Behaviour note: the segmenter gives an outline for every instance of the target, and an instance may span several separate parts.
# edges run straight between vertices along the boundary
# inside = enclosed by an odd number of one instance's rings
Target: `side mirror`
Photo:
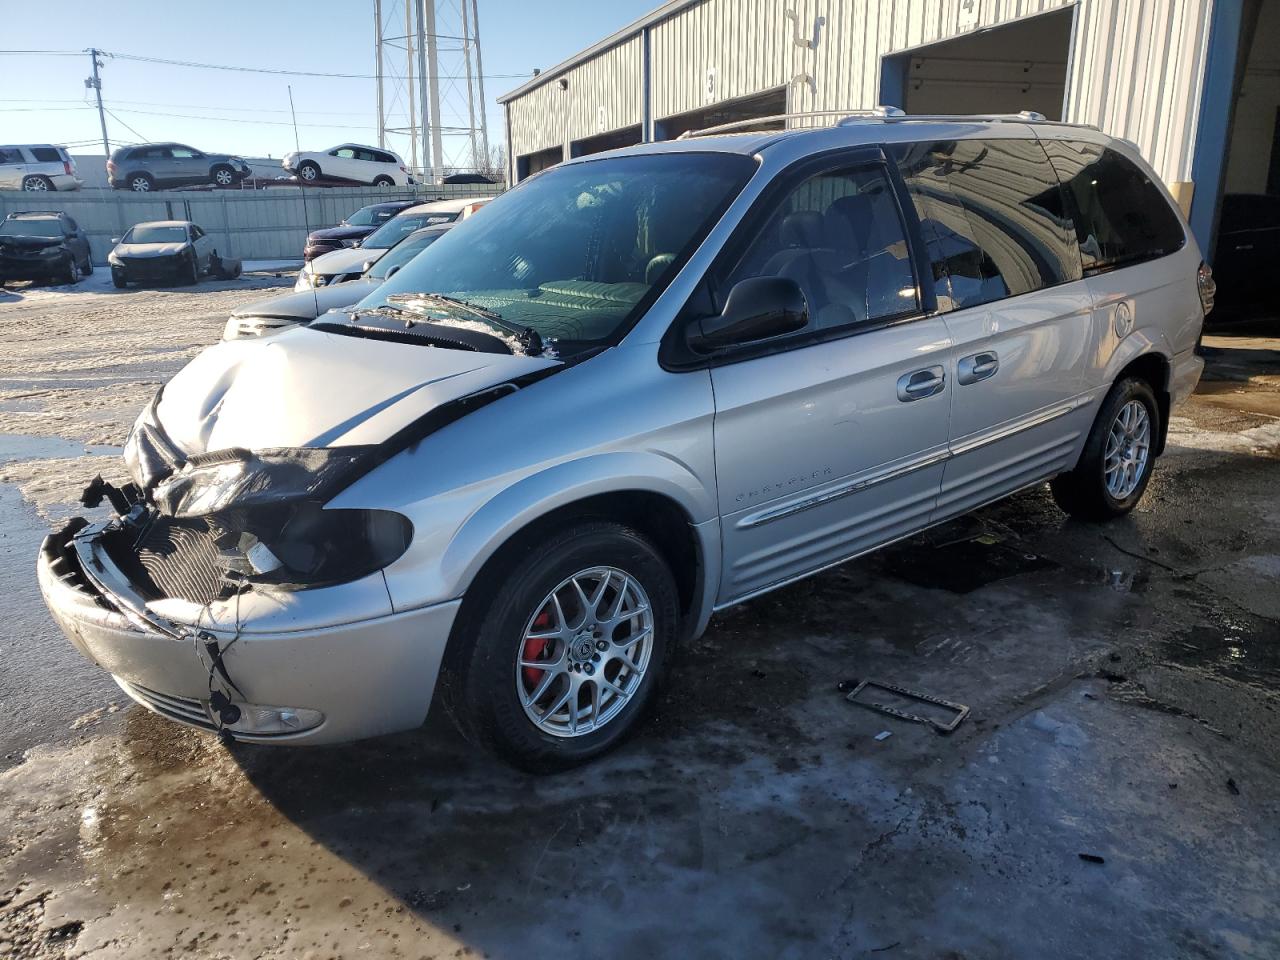
[[[112,245],[118,245],[121,241],[122,237],[111,237],[110,241]]]
[[[353,248],[357,248],[361,247],[362,243],[362,239],[358,239],[353,241],[352,246]]]
[[[802,329],[808,323],[809,315],[804,293],[798,283],[791,278],[773,276],[748,278],[738,282],[730,291],[720,315],[701,318],[690,325],[687,335],[690,346],[702,353],[728,346],[763,340]]]
[[[362,265],[361,272],[366,272],[373,266],[376,261],[371,259],[365,261]]]

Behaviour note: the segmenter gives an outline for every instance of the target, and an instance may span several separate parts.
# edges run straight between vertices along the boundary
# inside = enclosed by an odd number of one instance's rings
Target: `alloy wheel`
[[[619,715],[640,688],[653,653],[654,617],[649,598],[639,582],[621,569],[605,566],[586,569],[567,578],[546,596],[526,624],[516,660],[515,679],[518,696],[528,718],[542,732],[562,739],[595,732]]]
[[[151,188],[150,182],[148,179],[141,177],[137,177],[131,183],[131,189],[135,192],[149,192]]]
[[[1104,459],[1104,474],[1108,493],[1116,500],[1125,500],[1137,488],[1147,468],[1150,452],[1151,421],[1146,406],[1138,400],[1129,400],[1121,409],[1112,425],[1107,438]]]
[[[23,190],[30,192],[48,192],[49,188],[47,181],[40,177],[28,177],[23,184]]]
[[[215,172],[215,182],[222,186],[227,186],[231,184],[233,179],[232,173],[224,168]]]

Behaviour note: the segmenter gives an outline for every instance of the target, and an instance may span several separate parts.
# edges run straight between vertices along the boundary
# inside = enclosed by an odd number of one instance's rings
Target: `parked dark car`
[[[204,274],[229,279],[239,276],[241,268],[240,261],[219,257],[213,240],[200,226],[188,221],[157,221],[137,224],[130,228],[122,238],[115,239],[115,246],[108,258],[115,288],[124,288],[130,282],[149,282],[162,281],[195,284]]]
[[[420,201],[410,199],[372,204],[361,208],[346,218],[337,226],[313,231],[308,235],[304,249],[304,260],[309,260],[333,250],[354,246],[388,220],[408,207]]]
[[[0,222],[0,284],[10,280],[49,280],[73,284],[93,270],[87,236],[74,220],[61,211],[11,213]]]
[[[494,184],[496,181],[480,173],[462,173],[445,176],[440,181],[441,184]]]
[[[1207,319],[1208,324],[1261,315],[1280,315],[1280,295],[1271,272],[1280,261],[1280,195],[1229,194],[1224,196],[1218,235],[1212,267],[1217,287],[1214,310]]]
[[[180,186],[211,184],[221,187],[234,186],[251,174],[251,167],[241,158],[224,154],[209,154],[180,143],[155,143],[119,148],[112,153],[107,163],[108,180],[113,188],[141,192]]]

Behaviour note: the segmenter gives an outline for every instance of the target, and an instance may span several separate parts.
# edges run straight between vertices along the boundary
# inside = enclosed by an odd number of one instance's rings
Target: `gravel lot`
[[[1280,497],[1280,324],[1210,338],[1211,376],[1173,422],[1171,441],[1139,512],[1105,528],[1068,522],[1039,488],[891,549],[728,611],[679,656],[674,680],[651,723],[618,754],[579,772],[535,780],[469,752],[439,715],[421,731],[345,747],[293,751],[232,747],[150,716],[76,655],[50,622],[34,586],[34,551],[50,520],[67,515],[87,478],[119,470],[115,448],[153,390],[218,333],[229,309],[289,280],[267,276],[156,291],[112,291],[98,275],[78,289],[0,291],[0,585],[7,601],[0,631],[0,823],[0,957],[406,957],[705,958],[1280,957],[1275,891],[1280,890]],[[847,704],[838,685],[859,676],[895,682],[971,705],[971,716],[949,737]]]

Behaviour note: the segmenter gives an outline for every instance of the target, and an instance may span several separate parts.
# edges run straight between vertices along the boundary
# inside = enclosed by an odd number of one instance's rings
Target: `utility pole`
[[[105,157],[109,160],[111,154],[102,99],[101,84],[98,68],[102,65],[99,60],[100,51],[94,47],[87,51],[91,54],[92,76],[85,81],[85,86],[94,90],[96,94],[97,108],[99,115]]]
[[[383,66],[383,33],[381,0],[374,0],[375,30],[375,69],[377,97],[378,146],[385,149],[386,145],[385,126]]]

